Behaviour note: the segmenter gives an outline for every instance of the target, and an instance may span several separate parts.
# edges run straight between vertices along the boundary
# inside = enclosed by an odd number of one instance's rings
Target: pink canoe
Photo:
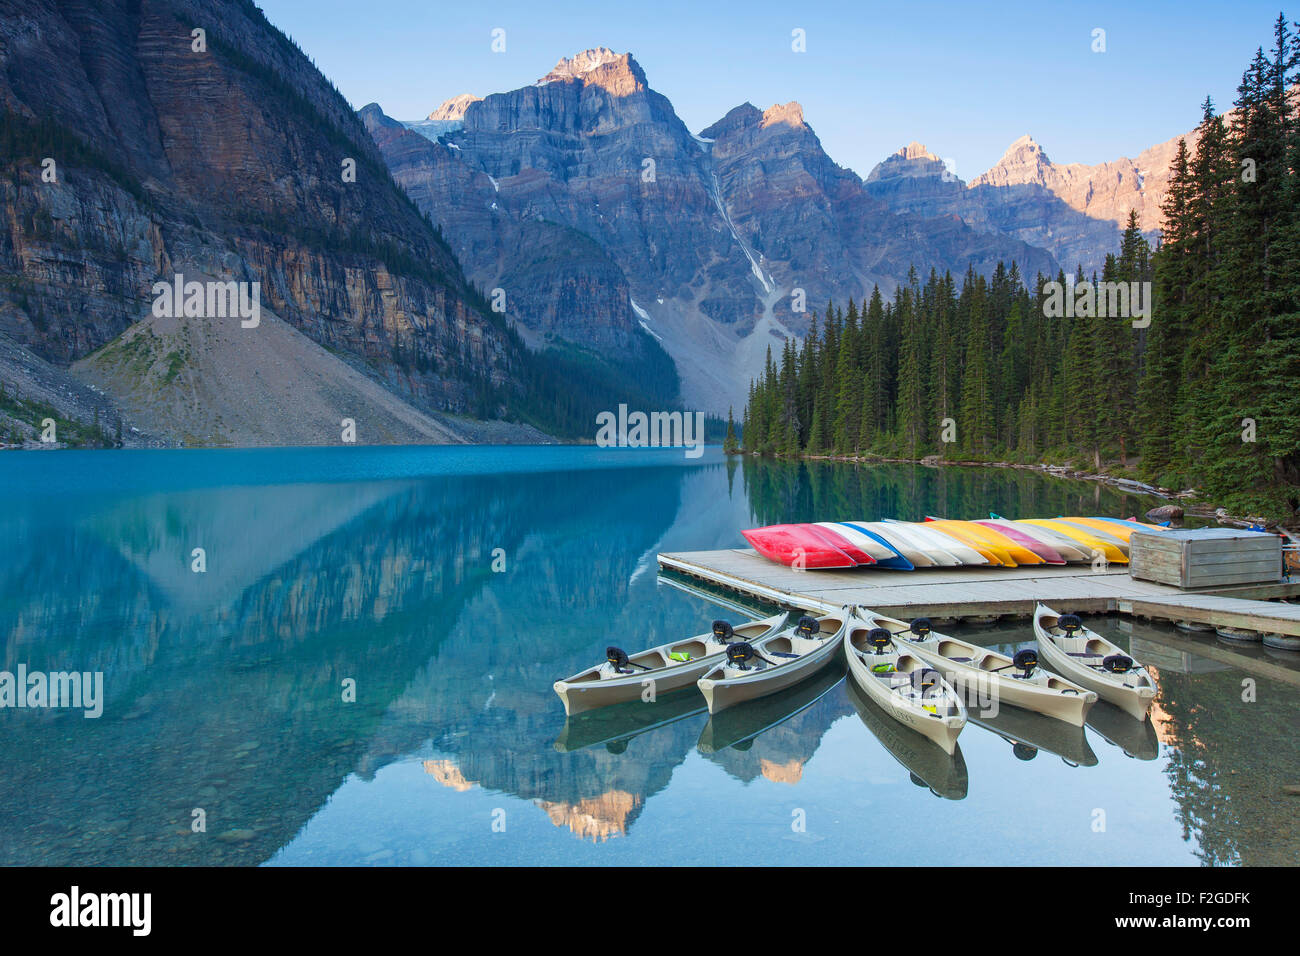
[[[1044,542],[1021,530],[989,520],[978,520],[976,523],[986,526],[1009,538],[1044,559],[1045,563],[1063,565],[1067,563],[1066,559],[1056,550]]]

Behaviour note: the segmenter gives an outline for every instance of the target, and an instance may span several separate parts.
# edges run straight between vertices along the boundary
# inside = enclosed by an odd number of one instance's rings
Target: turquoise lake
[[[951,760],[865,703],[840,670],[712,722],[695,693],[567,721],[551,682],[601,660],[609,643],[633,650],[707,630],[713,618],[744,615],[657,573],[656,552],[745,546],[739,530],[759,524],[843,518],[1083,514],[1131,515],[1152,503],[1107,487],[1009,470],[725,460],[715,448],[693,461],[679,451],[553,447],[465,447],[64,452],[0,454],[0,670],[103,672],[104,713],[96,720],[72,710],[0,709],[0,865],[216,865],[1135,864],[1295,864],[1300,858],[1289,785],[1300,784],[1300,654],[1254,647],[1239,652],[1261,668],[1232,664],[1215,638],[1115,616],[1086,621],[1153,667],[1161,686],[1153,721],[1142,724],[1099,704],[1083,730],[1007,707],[996,721],[968,725]],[[953,629],[966,638],[1007,648],[1032,642],[1027,620]],[[191,571],[193,548],[205,549],[206,571]]]

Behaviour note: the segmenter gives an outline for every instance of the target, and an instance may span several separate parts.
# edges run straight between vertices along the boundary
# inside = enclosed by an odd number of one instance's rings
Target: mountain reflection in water
[[[103,671],[105,715],[89,721],[78,712],[0,709],[0,864],[150,864],[582,862],[1029,862],[1022,849],[956,839],[1033,804],[1023,844],[1046,847],[1037,862],[1294,862],[1298,853],[1278,782],[1300,782],[1300,759],[1286,729],[1299,717],[1294,686],[1259,677],[1256,702],[1243,704],[1238,669],[1169,650],[1156,664],[1162,688],[1152,725],[1103,719],[1065,740],[1061,728],[1022,713],[966,728],[954,760],[933,757],[860,705],[838,671],[710,720],[695,692],[567,720],[550,683],[603,658],[604,646],[647,647],[738,615],[656,580],[656,552],[744,546],[739,530],[756,524],[841,517],[1083,513],[1130,514],[1148,505],[1107,488],[1015,471],[787,463],[581,448],[95,452],[0,456],[6,507],[0,518],[0,669]],[[1102,618],[1093,623],[1116,640],[1162,649],[1160,627]],[[882,811],[898,816],[895,860],[866,821]],[[991,643],[1024,641],[1024,622],[961,633]],[[1091,806],[1134,807],[1112,813],[1109,840],[1087,827]],[[748,826],[750,840],[718,841],[721,826]],[[191,571],[194,548],[205,549],[206,572]],[[794,810],[806,813],[806,831],[790,827]]]

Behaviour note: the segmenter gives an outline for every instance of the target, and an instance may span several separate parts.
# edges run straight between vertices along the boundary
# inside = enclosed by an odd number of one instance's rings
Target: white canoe
[[[874,639],[878,619],[869,612],[859,611],[848,627],[844,642],[850,677],[867,695],[895,720],[925,736],[951,755],[956,747],[957,739],[967,720],[966,709],[960,697],[937,670],[892,639],[886,644],[878,644]]]
[[[921,537],[912,535],[907,526],[888,524],[880,522],[855,521],[851,523],[880,536],[889,542],[917,568],[938,566],[945,567],[959,566],[963,563],[950,552],[927,543]]]
[[[962,565],[988,565],[988,559],[978,551],[961,541],[935,528],[927,528],[924,523],[903,522],[893,519],[885,519],[886,525],[890,530],[901,527],[908,534],[924,542],[930,547],[945,551],[957,558]]]
[[[1076,726],[1083,726],[1088,711],[1098,699],[1097,693],[1035,665],[1026,672],[1017,666],[1013,658],[999,652],[934,631],[923,618],[913,622],[917,627],[890,618],[875,616],[877,624],[899,637],[900,643],[939,672],[969,699],[973,696],[980,701],[982,710],[1008,704],[1059,719]]]
[[[789,616],[783,612],[765,619],[735,626],[728,641],[713,631],[646,650],[628,657],[628,664],[618,668],[609,660],[554,683],[553,687],[565,706],[566,714],[570,715],[621,702],[643,699],[643,693],[652,686],[654,698],[691,685],[723,657],[728,642],[743,641],[751,642],[776,632]]]
[[[815,629],[803,627],[802,623],[758,638],[747,643],[757,656],[742,662],[730,661],[731,654],[716,662],[697,682],[712,715],[733,705],[775,693],[813,675],[833,660],[850,614],[845,611],[815,619],[809,618]]]
[[[1061,615],[1040,604],[1034,613],[1034,627],[1040,653],[1047,664],[1064,676],[1086,687],[1138,720],[1144,720],[1149,712],[1157,692],[1157,684],[1145,667],[1123,652],[1119,647],[1093,631],[1074,625],[1079,620],[1073,615]],[[1069,627],[1062,626],[1062,618]]]
[[[848,540],[854,545],[869,555],[878,562],[897,558],[897,553],[887,546],[865,534],[843,523],[837,522],[817,522],[816,526],[824,528]]]

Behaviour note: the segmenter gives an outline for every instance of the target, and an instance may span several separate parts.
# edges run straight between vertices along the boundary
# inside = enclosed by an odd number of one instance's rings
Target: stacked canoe
[[[1128,519],[1079,516],[1009,520],[993,514],[988,519],[968,521],[931,518],[921,522],[859,520],[775,525],[741,531],[748,542],[762,555],[783,565],[804,569],[831,569],[871,566],[901,570],[938,567],[974,566],[1013,567],[1024,565],[1084,563],[1128,563],[1130,535],[1137,530],[1164,531],[1164,527]]]

